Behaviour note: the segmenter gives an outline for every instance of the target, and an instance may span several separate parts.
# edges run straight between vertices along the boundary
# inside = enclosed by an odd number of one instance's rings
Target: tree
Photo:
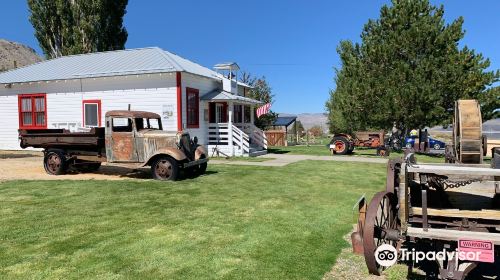
[[[30,13],[30,20],[35,30],[35,35],[43,51],[47,58],[53,58],[68,55],[104,51],[124,49],[128,35],[126,30],[123,26],[123,18],[126,12],[127,0],[28,0],[28,4]]]
[[[290,135],[296,135],[298,132],[300,138],[301,137],[304,135],[305,129],[303,125],[300,120],[296,119],[296,124],[293,124],[289,132]]]
[[[316,125],[312,127],[308,130],[311,135],[315,137],[319,137],[323,136],[324,132],[322,127],[320,125]]]
[[[500,87],[493,87],[495,88],[488,89],[485,93],[481,95],[479,101],[481,105],[481,112],[483,121],[491,119],[500,118]]]
[[[265,104],[274,102],[274,95],[271,88],[268,83],[265,77],[257,78],[253,77],[250,73],[244,72],[243,71],[240,81],[252,87],[245,96],[262,102]],[[258,118],[257,118],[255,114],[255,125],[259,128],[264,130],[271,126],[277,118],[277,114],[271,111],[269,113]]]
[[[326,105],[329,115],[329,125],[332,132],[351,132],[355,130],[376,129],[389,129],[394,125],[403,130],[428,126],[449,124],[452,119],[454,103],[459,98],[475,98],[483,101],[483,106],[492,106],[494,94],[488,88],[500,79],[500,72],[486,71],[491,62],[482,55],[467,47],[459,48],[459,41],[465,36],[462,27],[463,21],[461,17],[448,24],[443,20],[444,8],[433,6],[426,0],[393,0],[391,6],[384,5],[381,10],[379,20],[370,20],[364,26],[361,36],[361,43],[353,43],[349,41],[341,41],[337,49],[342,63],[341,68],[336,70],[336,88],[332,91]],[[491,116],[485,114],[485,120]]]

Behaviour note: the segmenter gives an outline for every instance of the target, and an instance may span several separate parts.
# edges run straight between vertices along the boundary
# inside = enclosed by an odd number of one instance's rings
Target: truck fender
[[[203,155],[206,159],[207,156],[207,153],[205,147],[200,145],[200,147],[199,145],[195,151],[195,160],[199,160]]]
[[[180,150],[176,148],[164,148],[157,150],[153,155],[148,158],[142,166],[146,166],[151,165],[154,159],[161,155],[166,155],[171,157],[177,161],[179,162],[183,161],[187,159],[186,155]]]

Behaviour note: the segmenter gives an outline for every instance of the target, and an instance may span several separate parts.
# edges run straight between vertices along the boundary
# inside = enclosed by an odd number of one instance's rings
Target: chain
[[[429,185],[434,188],[438,186],[442,187],[445,190],[449,188],[457,188],[468,185],[475,182],[479,182],[482,180],[475,179],[459,181],[454,181],[447,179],[449,178],[445,176],[435,175],[431,175],[433,176],[429,176],[429,181],[433,183]]]

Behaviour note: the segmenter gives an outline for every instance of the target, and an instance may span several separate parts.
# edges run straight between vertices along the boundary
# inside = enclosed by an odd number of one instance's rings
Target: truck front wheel
[[[44,168],[47,173],[51,175],[62,175],[66,173],[67,167],[67,163],[63,152],[59,151],[49,151],[44,157]]]
[[[177,180],[179,173],[179,168],[177,162],[173,158],[166,156],[159,156],[153,163],[151,167],[152,171],[153,178],[159,180],[169,180],[173,181]]]

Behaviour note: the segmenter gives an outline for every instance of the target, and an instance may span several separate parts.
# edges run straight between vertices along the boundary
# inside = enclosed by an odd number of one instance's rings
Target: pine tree
[[[481,100],[485,110],[495,98],[487,98],[488,88],[500,78],[500,72],[486,71],[491,62],[480,54],[467,47],[459,48],[459,41],[464,37],[463,18],[459,18],[447,25],[444,20],[444,8],[431,5],[428,0],[393,0],[391,6],[384,5],[380,12],[380,18],[376,20],[369,20],[362,30],[361,43],[353,43],[349,41],[342,41],[337,48],[342,64],[341,68],[336,70],[336,89],[332,91],[326,105],[329,115],[330,128],[333,132],[375,128],[389,129],[395,124],[402,130],[450,123],[453,113],[454,101],[461,98],[475,98]],[[485,113],[485,120],[492,115]]]
[[[128,34],[126,30],[123,26],[123,18],[126,12],[127,0],[28,0],[29,9],[31,14],[29,19],[35,30],[35,35],[41,47],[47,58],[52,58],[67,55],[103,51],[124,49]]]
[[[273,103],[275,95],[272,92],[272,90],[264,76],[260,78],[254,78],[251,74],[244,72],[240,80],[240,81],[253,87],[250,89],[246,96],[253,99],[261,101],[265,104],[269,103]],[[271,110],[268,114],[260,116],[260,118],[255,117],[255,125],[259,128],[264,130],[273,124],[278,115]]]

